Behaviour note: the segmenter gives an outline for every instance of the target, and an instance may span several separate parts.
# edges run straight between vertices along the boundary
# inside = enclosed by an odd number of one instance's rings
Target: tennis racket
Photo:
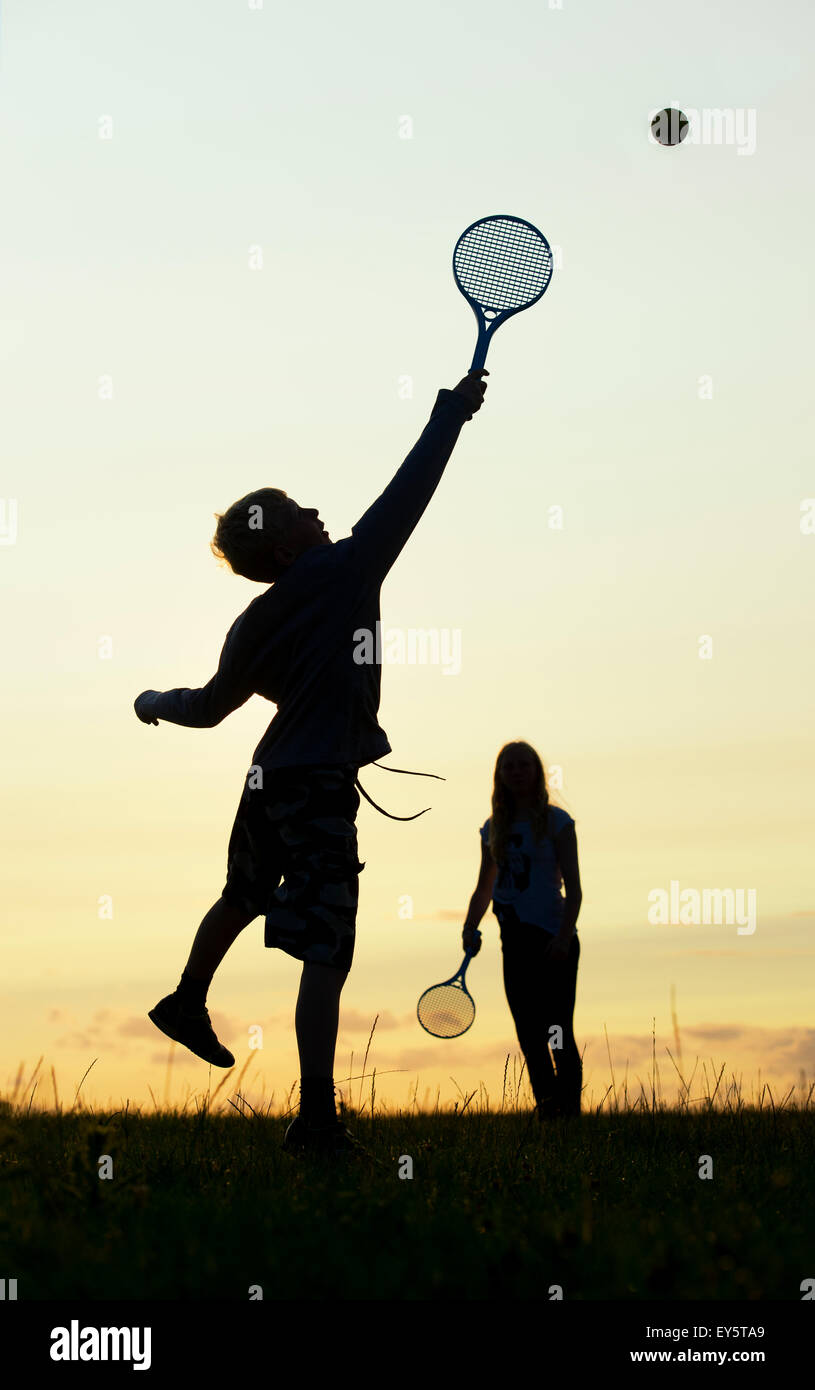
[[[511,316],[529,307],[540,299],[550,282],[553,266],[552,252],[548,242],[541,232],[527,221],[510,215],[494,215],[475,222],[461,234],[453,253],[453,271],[456,284],[473,309],[478,323],[478,339],[470,371],[483,367],[494,332]]]
[[[417,1004],[417,1017],[422,1027],[433,1036],[443,1038],[455,1038],[468,1030],[474,1021],[476,1009],[474,1001],[465,984],[465,975],[473,953],[466,951],[462,965],[456,975],[449,980],[431,987],[422,994]]]

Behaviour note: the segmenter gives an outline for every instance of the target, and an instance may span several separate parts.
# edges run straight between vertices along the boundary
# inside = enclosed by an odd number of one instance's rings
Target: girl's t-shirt
[[[501,904],[511,905],[520,921],[537,925],[553,935],[557,934],[562,924],[565,900],[562,890],[562,880],[553,839],[568,825],[574,825],[574,819],[562,808],[550,806],[549,831],[541,842],[533,841],[531,822],[517,818],[512,824],[508,838],[506,862],[498,868],[492,899],[494,912]],[[490,822],[489,817],[480,830],[482,844],[488,846]]]

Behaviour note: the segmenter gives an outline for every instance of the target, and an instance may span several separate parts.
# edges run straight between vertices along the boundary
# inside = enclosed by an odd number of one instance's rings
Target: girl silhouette
[[[535,1098],[538,1118],[581,1114],[582,1064],[572,1029],[580,946],[575,927],[582,900],[574,819],[564,809],[551,805],[541,758],[527,742],[515,741],[501,748],[495,766],[491,816],[481,828],[482,856],[478,883],[471,899],[463,931],[463,947],[476,955],[481,945],[480,922],[491,902],[500,926],[505,990]],[[548,1048],[552,1046],[556,1071]]]

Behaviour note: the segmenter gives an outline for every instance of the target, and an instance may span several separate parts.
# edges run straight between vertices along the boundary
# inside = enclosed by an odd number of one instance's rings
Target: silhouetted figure
[[[304,962],[295,1016],[301,1075],[301,1111],[286,1131],[285,1148],[356,1147],[336,1116],[333,1077],[340,995],[354,954],[360,864],[355,819],[360,802],[358,770],[392,750],[378,719],[382,667],[376,647],[360,661],[359,629],[375,637],[380,619],[380,588],[434,494],[464,423],[481,407],[486,386],[483,369],[468,374],[454,390],[441,390],[422,435],[389,484],[344,540],[332,543],[315,508],[302,508],[282,490],[267,488],[243,497],[219,517],[212,548],[236,573],[270,587],[247,607],[228,632],[216,674],[204,688],[143,692],[134,703],[137,716],[147,724],[163,720],[198,728],[212,728],[256,693],[277,704],[277,712],[254,753],[232,829],[227,856],[227,878],[221,896],[202,920],[178,987],[148,1014],[163,1032],[215,1066],[234,1066],[234,1056],[216,1039],[205,1003],[214,972],[238,934],[260,914],[265,917],[265,942]]]
[[[463,947],[477,954],[482,942],[477,928],[491,901],[500,925],[505,990],[540,1117],[579,1115],[582,1089],[582,1064],[572,1028],[580,947],[575,927],[582,900],[574,819],[564,810],[550,804],[542,762],[532,746],[520,740],[503,746],[496,761],[491,816],[481,828],[482,856],[479,879],[469,907],[463,933]],[[562,1037],[551,1031],[560,1028]]]

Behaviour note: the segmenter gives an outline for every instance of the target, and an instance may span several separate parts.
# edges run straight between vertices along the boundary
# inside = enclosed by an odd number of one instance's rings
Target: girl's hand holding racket
[[[467,399],[474,413],[480,409],[483,402],[485,392],[487,388],[487,383],[479,379],[489,374],[486,368],[478,368],[471,371],[453,390]],[[466,418],[472,420],[472,414]]]
[[[462,938],[463,949],[473,956],[477,955],[481,947],[482,940],[480,931],[477,928],[465,926],[463,929]]]

